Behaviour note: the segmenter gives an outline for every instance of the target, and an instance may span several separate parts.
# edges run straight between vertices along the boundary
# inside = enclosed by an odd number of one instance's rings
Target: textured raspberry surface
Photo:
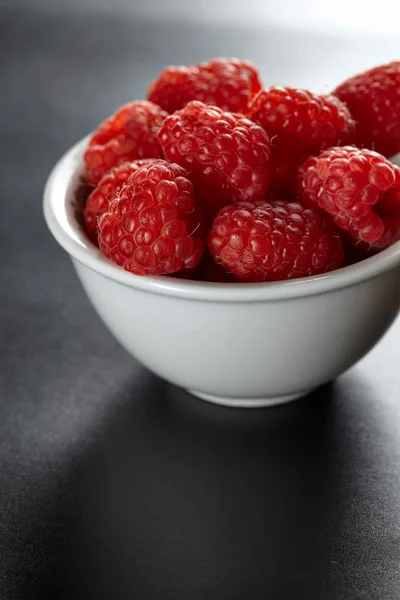
[[[248,118],[260,124],[269,134],[273,150],[271,164],[271,186],[274,193],[290,192],[295,180],[296,171],[302,158],[308,155],[317,153],[331,146],[352,142],[355,130],[355,124],[346,105],[334,96],[321,96],[305,90],[286,87],[272,87],[261,91],[252,100],[248,113]]]
[[[234,206],[227,206],[222,209],[216,218],[208,238],[208,248],[215,261],[223,265],[227,271],[231,272],[239,279],[245,281],[276,281],[320,274],[338,268],[343,264],[344,256],[343,245],[337,230],[318,209],[307,208],[297,203],[287,203],[280,201],[272,201],[255,204],[241,203]]]
[[[249,201],[256,201],[264,198],[269,186],[269,173],[270,143],[267,133],[258,125],[242,117],[193,100],[183,109],[166,118],[159,134],[159,139],[166,158],[183,166],[187,169],[199,195],[209,209],[218,208],[234,199]]]
[[[333,93],[346,103],[357,123],[356,128],[357,145],[372,149],[388,157],[393,155],[400,151],[400,61],[377,67],[349,79],[343,83]]]
[[[118,193],[124,184],[128,182],[129,177],[134,173],[142,166],[154,164],[158,159],[144,159],[136,161],[123,163],[119,166],[112,169],[105,174],[96,188],[94,188],[87,199],[84,211],[84,220],[86,232],[91,240],[97,244],[99,218],[108,210],[110,203]]]
[[[95,186],[108,170],[125,162],[139,159],[163,157],[157,138],[157,134],[167,113],[153,103],[146,101],[134,101],[120,108],[117,112],[102,123],[92,136],[84,156],[87,180]]]
[[[400,236],[400,169],[391,163],[383,156],[373,151],[346,146],[328,149],[317,157],[310,157],[299,169],[297,184],[298,193],[305,203],[318,207],[331,216],[337,226],[348,233],[353,244],[364,244],[377,248],[383,248],[398,240]]]
[[[181,166],[158,161],[152,165],[143,166],[137,170],[120,190],[119,197],[112,202],[107,212],[103,214],[99,222],[99,243],[101,251],[116,264],[137,275],[154,275],[174,273],[184,269],[191,269],[197,266],[203,253],[203,244],[198,234],[201,227],[201,218],[196,208],[192,184],[187,177],[187,173]]]
[[[231,112],[245,112],[252,97],[260,90],[261,86],[259,75],[255,67],[250,63],[234,59],[221,58],[197,65],[184,67],[169,67],[162,71],[158,79],[150,85],[148,99],[160,106],[170,113],[183,108],[187,103],[193,100],[198,100],[204,103],[214,105]]]

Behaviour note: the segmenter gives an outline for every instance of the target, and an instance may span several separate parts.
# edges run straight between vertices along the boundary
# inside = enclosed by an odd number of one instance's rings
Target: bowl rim
[[[95,245],[91,243],[76,218],[73,198],[83,167],[82,156],[90,136],[86,136],[65,152],[55,165],[49,175],[44,188],[43,211],[47,225],[56,240],[72,258],[105,277],[128,287],[134,288],[150,293],[204,301],[247,302],[279,300],[318,295],[348,287],[375,277],[400,265],[400,241],[376,255],[359,262],[322,275],[277,282],[255,283],[224,283],[202,282],[180,279],[169,276],[137,276],[124,270],[105,257]]]

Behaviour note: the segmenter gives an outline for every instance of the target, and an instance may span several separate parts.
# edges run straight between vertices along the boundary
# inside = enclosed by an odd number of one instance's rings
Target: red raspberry
[[[274,281],[314,275],[337,269],[343,264],[344,256],[343,246],[339,234],[335,228],[318,209],[307,208],[297,203],[288,203],[280,201],[272,201],[257,204],[243,203],[224,207],[216,218],[208,238],[208,248],[215,261],[222,264],[226,270],[231,271],[238,279],[246,281]]]
[[[317,206],[332,217],[336,225],[348,233],[353,244],[357,245],[361,243],[377,248],[385,248],[400,238],[400,169],[391,163],[385,157],[373,151],[346,146],[328,149],[317,157],[310,157],[299,170],[297,185],[300,198],[310,205]]]
[[[252,97],[261,87],[259,75],[255,67],[250,63],[234,59],[221,58],[197,65],[184,67],[169,67],[162,71],[158,79],[150,85],[148,99],[160,106],[170,113],[183,108],[188,102],[196,100],[217,106],[226,111],[237,112],[245,112]]]
[[[203,250],[203,244],[197,232],[201,227],[200,217],[195,205],[193,186],[187,177],[186,171],[179,165],[158,161],[152,165],[143,166],[134,173],[120,191],[119,197],[112,202],[107,212],[103,214],[99,222],[99,246],[104,255],[125,269],[137,275],[153,275],[173,273],[181,270],[194,268],[200,261]]]
[[[271,138],[272,150],[271,173],[271,185],[274,193],[289,193],[294,185],[297,167],[303,158],[310,154],[318,153],[327,147],[353,142],[355,124],[346,105],[333,96],[321,96],[305,90],[286,87],[272,87],[261,91],[252,99],[247,117],[260,124],[267,132]]]
[[[269,175],[268,164],[270,156],[270,144],[268,136],[261,127],[239,115],[232,114],[194,100],[183,109],[166,118],[158,136],[166,158],[183,166],[190,172],[190,176],[208,209],[219,208],[234,198],[238,200],[255,201],[264,198],[269,186]]]
[[[347,104],[353,116],[357,123],[356,127],[357,145],[373,149],[385,156],[389,157],[400,151],[400,60],[386,65],[379,66],[349,79],[340,85],[333,93]]]
[[[85,229],[90,239],[97,244],[99,218],[108,210],[110,202],[114,199],[124,184],[128,182],[129,177],[138,170],[141,166],[154,164],[158,159],[154,159],[150,158],[136,161],[123,163],[107,172],[100,181],[98,185],[91,193],[87,199],[84,214]]]
[[[92,136],[84,156],[86,168],[86,176],[89,182],[96,185],[108,170],[125,162],[144,158],[163,157],[157,139],[157,134],[167,113],[153,103],[146,101],[135,101],[121,107],[117,112],[102,123]]]

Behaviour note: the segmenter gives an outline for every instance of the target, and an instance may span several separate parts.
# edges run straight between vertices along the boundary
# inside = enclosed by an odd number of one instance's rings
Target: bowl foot
[[[270,407],[290,402],[308,395],[313,390],[309,389],[304,391],[286,395],[262,398],[233,398],[207,394],[190,389],[186,390],[191,394],[199,398],[208,402],[224,406],[243,408],[251,408]]]

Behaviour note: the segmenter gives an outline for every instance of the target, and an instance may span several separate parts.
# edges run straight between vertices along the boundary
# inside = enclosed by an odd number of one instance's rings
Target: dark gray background
[[[41,193],[48,172],[60,154],[124,101],[145,95],[147,84],[164,64],[195,61],[226,53],[258,61],[266,82],[331,86],[357,64],[393,58],[393,39],[364,36],[358,39],[278,27],[266,21],[251,30],[234,23],[213,25],[186,20],[140,20],[130,8],[117,13],[40,2],[36,7],[19,1],[2,3],[0,31],[1,108],[0,183],[0,596],[2,600],[58,599],[233,600],[283,599],[326,600],[364,599],[397,600],[400,596],[400,325],[398,321],[378,347],[353,370],[303,401],[275,409],[247,411],[225,409],[205,404],[153,377],[122,350],[99,321],[82,292],[67,257],[49,236],[41,215]]]

